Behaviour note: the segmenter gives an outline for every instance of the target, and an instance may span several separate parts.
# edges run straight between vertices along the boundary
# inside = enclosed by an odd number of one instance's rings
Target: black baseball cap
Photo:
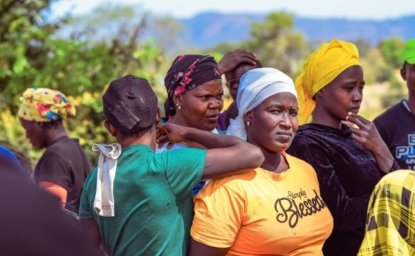
[[[157,106],[157,97],[147,80],[130,74],[112,81],[103,96],[103,104],[104,114],[110,123],[113,125],[123,133],[128,134],[136,133],[151,127],[156,122]]]

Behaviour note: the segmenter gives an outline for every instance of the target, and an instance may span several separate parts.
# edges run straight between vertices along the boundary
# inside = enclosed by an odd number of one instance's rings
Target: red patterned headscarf
[[[173,116],[175,113],[175,109],[173,101],[173,97],[184,93],[195,88],[196,87],[213,80],[221,80],[221,75],[218,69],[217,64],[213,57],[206,55],[179,55],[173,62],[165,78],[165,84],[168,94],[168,98],[165,104],[166,116]]]

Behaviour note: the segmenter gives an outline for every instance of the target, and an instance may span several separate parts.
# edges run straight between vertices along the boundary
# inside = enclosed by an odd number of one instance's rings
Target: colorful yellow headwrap
[[[312,97],[319,91],[327,85],[346,69],[352,66],[359,65],[360,67],[358,48],[353,44],[348,42],[337,40],[333,40],[329,43],[325,43],[318,49],[309,56],[305,63],[303,72],[296,80],[295,84],[297,92],[299,105],[299,123],[302,124],[307,123],[315,107],[315,103]]]
[[[55,121],[63,119],[66,119],[67,116],[75,116],[76,110],[73,104],[69,102],[65,95],[60,92],[59,91],[45,88],[30,88],[25,91],[20,99],[22,103],[18,113],[18,117],[28,121],[47,122]]]

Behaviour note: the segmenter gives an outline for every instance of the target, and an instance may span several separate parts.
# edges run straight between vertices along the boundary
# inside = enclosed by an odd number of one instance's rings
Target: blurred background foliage
[[[110,81],[116,78],[129,73],[144,77],[149,80],[159,98],[159,105],[162,106],[166,97],[163,81],[164,75],[175,56],[182,53],[200,53],[211,54],[219,61],[226,51],[238,48],[248,49],[256,53],[263,65],[278,68],[295,78],[301,71],[305,57],[313,50],[319,46],[322,42],[310,41],[294,29],[294,15],[283,12],[270,13],[263,22],[252,23],[250,38],[237,44],[222,43],[210,49],[191,49],[182,45],[182,28],[172,17],[158,17],[141,10],[136,10],[127,6],[109,6],[98,8],[88,15],[73,17],[69,16],[56,20],[50,20],[50,6],[56,1],[52,0],[1,0],[0,5],[0,141],[28,155],[34,164],[41,153],[32,149],[16,116],[19,103],[19,97],[27,87],[46,87],[58,89],[70,97],[77,107],[77,116],[67,121],[66,126],[71,136],[78,138],[85,149],[93,164],[97,157],[91,150],[92,143],[108,143],[113,141],[103,126],[101,95]],[[406,89],[398,71],[401,65],[400,57],[404,43],[401,38],[391,38],[382,41],[374,47],[363,40],[354,41],[359,48],[367,82],[365,102],[362,107],[362,115],[371,119],[388,107],[406,96]],[[230,98],[226,94],[225,105],[230,103]],[[150,38],[149,31],[156,36]]]

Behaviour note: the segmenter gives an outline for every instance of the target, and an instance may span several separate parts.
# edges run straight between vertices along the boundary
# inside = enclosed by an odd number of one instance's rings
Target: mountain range
[[[333,38],[353,41],[354,40],[364,40],[370,44],[375,45],[383,39],[393,37],[398,37],[406,40],[409,38],[415,38],[415,14],[413,15],[390,19],[379,20],[361,19],[331,18],[311,18],[294,16],[294,23],[295,30],[305,35],[306,39],[313,41],[315,40],[328,41]],[[185,41],[189,46],[199,48],[207,48],[212,47],[220,43],[236,43],[250,38],[250,27],[252,22],[260,22],[265,20],[266,14],[253,14],[239,13],[228,14],[216,12],[203,12],[189,18],[183,19],[178,19],[184,28],[185,32]]]

